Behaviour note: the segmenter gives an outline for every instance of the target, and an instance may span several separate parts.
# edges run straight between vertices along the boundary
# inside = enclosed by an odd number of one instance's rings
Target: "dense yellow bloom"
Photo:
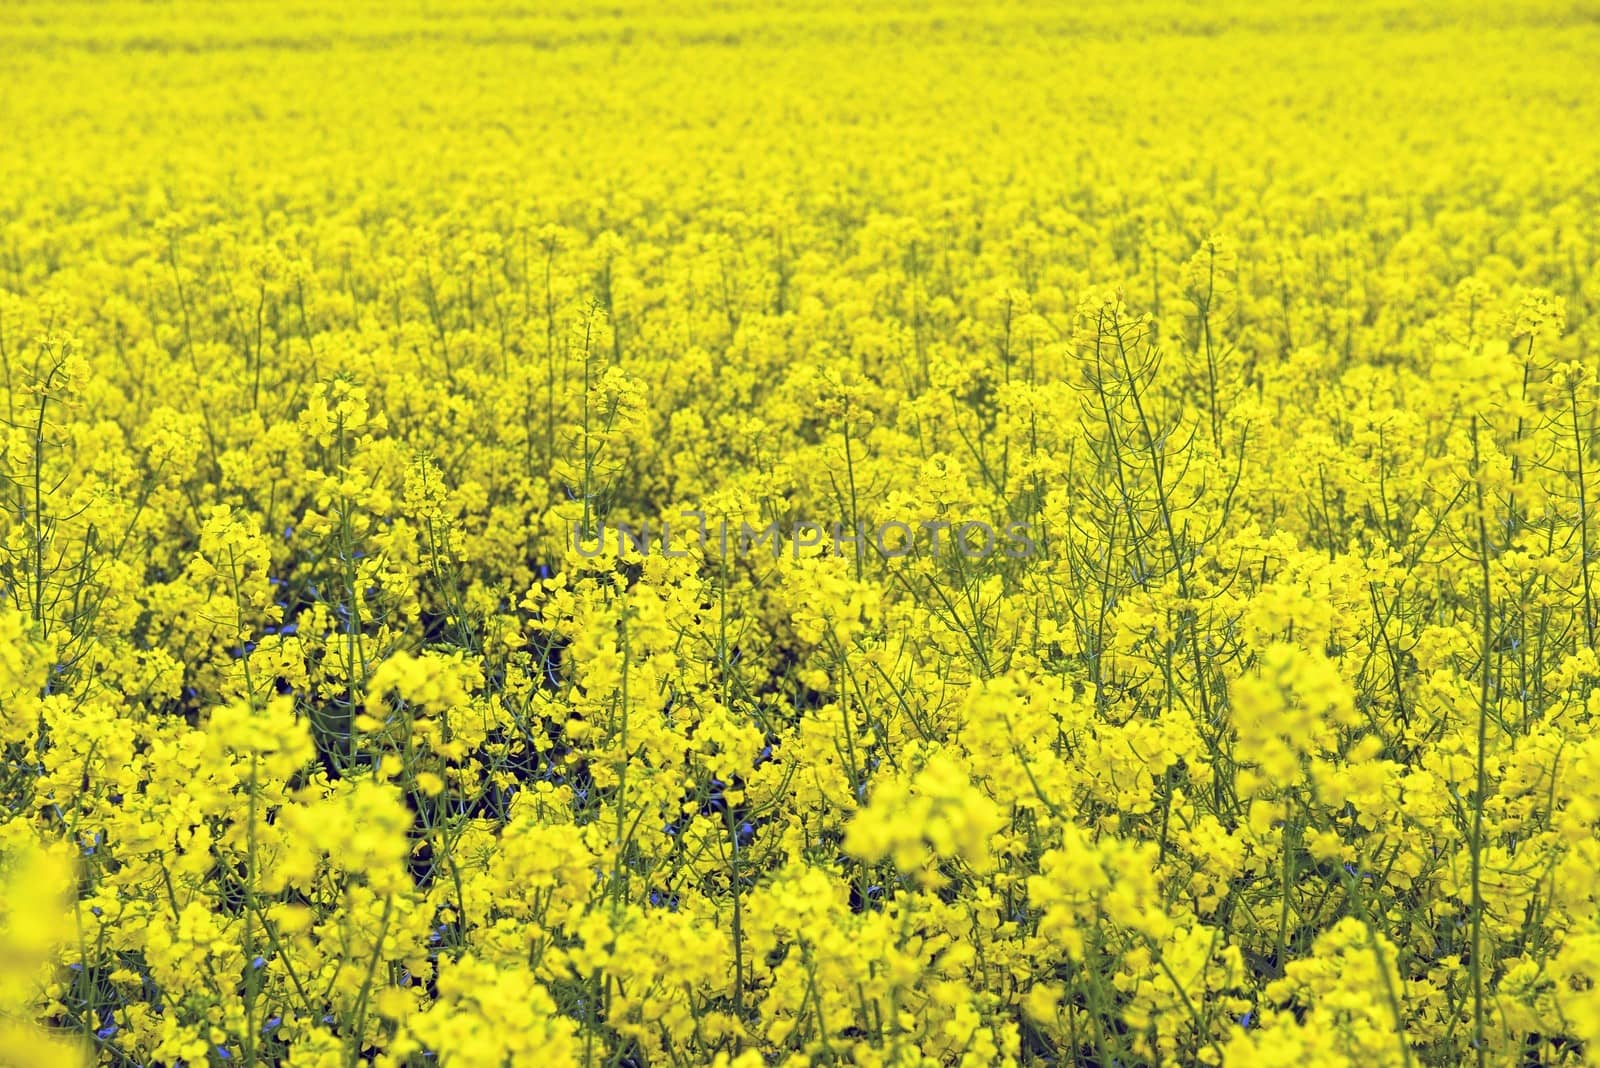
[[[1600,524],[1600,223],[1600,24],[1566,0],[905,2],[296,4],[27,0],[0,22],[0,962],[0,1062],[128,1065],[781,1065],[1600,1065]]]
[[[848,825],[843,844],[847,852],[870,863],[888,860],[923,886],[940,886],[946,880],[936,867],[940,861],[959,860],[983,875],[992,867],[991,839],[1004,825],[1003,815],[991,799],[972,785],[966,772],[946,754],[936,752],[909,780],[896,778],[878,784],[869,806]]]
[[[8,834],[0,837],[0,1044],[7,1064],[28,1068],[84,1063],[83,1051],[70,1039],[49,1035],[28,1018],[42,988],[48,987],[51,956],[69,936],[69,921],[64,908],[72,883],[72,864],[61,850],[47,852]]]

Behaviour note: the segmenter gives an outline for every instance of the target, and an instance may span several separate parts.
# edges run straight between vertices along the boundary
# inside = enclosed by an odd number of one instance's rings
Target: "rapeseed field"
[[[13,0],[0,18],[0,885],[0,1064],[21,1065],[541,1068],[1079,1065],[1410,1066],[1600,1065],[1600,10],[1586,0],[1008,3],[343,1]]]

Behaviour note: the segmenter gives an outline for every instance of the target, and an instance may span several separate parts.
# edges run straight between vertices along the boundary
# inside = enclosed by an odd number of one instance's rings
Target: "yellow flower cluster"
[[[1600,1065],[1600,22],[1567,0],[925,2],[429,4],[28,0],[0,28],[0,878],[0,1063],[371,1068],[698,1065]]]

